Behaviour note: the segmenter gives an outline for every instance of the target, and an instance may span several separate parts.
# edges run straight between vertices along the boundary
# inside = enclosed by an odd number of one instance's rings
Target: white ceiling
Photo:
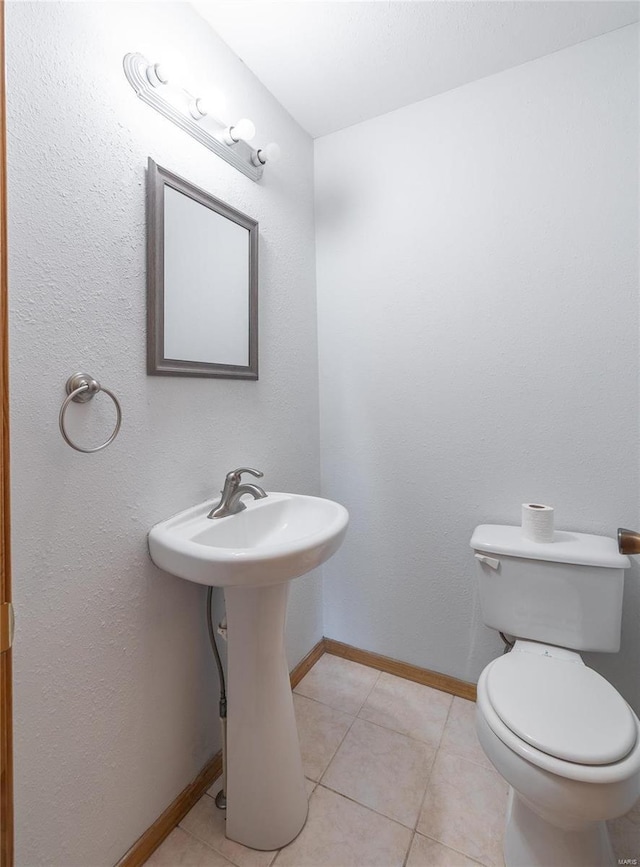
[[[330,2],[315,0],[191,0],[197,10],[312,137],[321,136],[626,25],[639,20],[639,4],[630,0],[550,0],[413,0],[370,0],[366,2]]]

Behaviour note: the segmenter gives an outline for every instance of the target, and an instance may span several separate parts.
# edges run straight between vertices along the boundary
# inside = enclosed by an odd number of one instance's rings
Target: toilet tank
[[[475,529],[470,543],[476,558],[483,621],[488,626],[518,638],[525,638],[577,650],[618,652],[620,642],[624,571],[630,565],[628,557],[620,554],[613,538],[556,530],[553,543],[537,543],[523,538],[520,526],[480,525]]]

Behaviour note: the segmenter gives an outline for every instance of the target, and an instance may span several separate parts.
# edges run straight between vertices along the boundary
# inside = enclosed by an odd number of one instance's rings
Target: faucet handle
[[[234,480],[240,481],[241,475],[244,473],[249,473],[257,478],[262,478],[264,474],[260,471],[250,468],[242,467],[244,468],[239,468],[227,474],[227,478],[233,477],[233,481]]]

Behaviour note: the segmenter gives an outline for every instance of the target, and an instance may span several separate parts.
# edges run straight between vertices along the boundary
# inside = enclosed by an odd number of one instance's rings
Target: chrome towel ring
[[[99,382],[89,375],[84,373],[76,373],[67,380],[65,388],[68,395],[62,405],[59,415],[59,423],[60,431],[67,444],[77,451],[85,453],[92,453],[97,452],[105,448],[113,442],[119,432],[122,420],[122,413],[120,404],[114,393],[110,390],[101,386]],[[100,391],[106,393],[112,400],[115,406],[117,415],[115,428],[109,438],[101,445],[91,448],[85,448],[78,445],[69,437],[64,425],[65,412],[71,401],[78,403],[85,403],[91,400]]]

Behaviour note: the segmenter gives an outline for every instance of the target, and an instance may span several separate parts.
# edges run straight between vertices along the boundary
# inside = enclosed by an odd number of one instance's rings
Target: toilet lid
[[[591,765],[609,764],[624,758],[635,745],[637,734],[635,718],[628,705],[616,690],[598,673],[583,664],[551,656],[522,652],[510,652],[494,662],[487,673],[487,692],[493,708],[508,728],[523,740],[544,753],[569,762]]]

